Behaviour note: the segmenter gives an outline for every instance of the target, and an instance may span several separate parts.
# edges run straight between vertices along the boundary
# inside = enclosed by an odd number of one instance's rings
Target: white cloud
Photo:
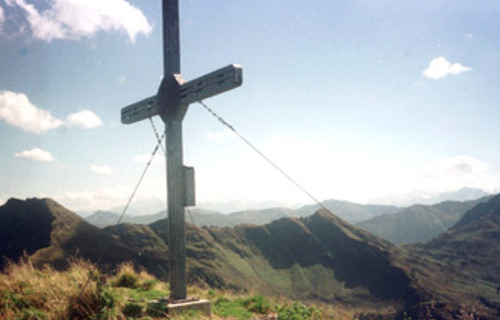
[[[115,188],[117,189],[103,187],[105,188],[94,189],[96,190],[73,191],[69,191],[58,197],[65,202],[70,201],[68,202],[79,203],[75,207],[80,207],[81,205],[86,206],[90,208],[94,207],[98,203],[102,204],[103,208],[106,208],[110,206],[110,204],[115,205],[120,202],[125,202],[127,195],[126,191],[121,188]]]
[[[46,41],[51,41],[55,39],[78,39],[82,37],[92,37],[101,31],[108,32],[117,31],[126,33],[131,41],[134,41],[138,34],[148,35],[153,29],[142,12],[125,0],[53,0],[49,1],[49,8],[43,11],[39,11],[34,5],[24,0],[8,0],[7,4],[12,6],[16,5],[24,10],[25,14],[33,35],[35,38]]]
[[[119,203],[124,203],[126,200],[126,195],[125,190],[112,192],[105,188],[99,188],[99,189],[75,191],[70,191],[66,192],[62,195],[53,197],[59,202],[71,210],[79,211],[80,210],[90,211],[95,210],[107,210]]]
[[[470,67],[466,67],[459,63],[455,63],[451,64],[447,59],[442,56],[431,60],[427,69],[425,69],[422,73],[428,78],[436,80],[444,77],[450,75],[456,75],[472,70]]]
[[[93,112],[89,110],[83,110],[76,113],[68,115],[65,125],[70,126],[77,126],[89,129],[93,129],[102,125],[101,119]]]
[[[115,171],[110,167],[106,165],[91,165],[90,169],[93,172],[100,175],[110,175],[114,173]]]
[[[58,197],[68,201],[84,201],[89,202],[94,199],[94,195],[89,191],[69,191],[64,193],[62,197]]]
[[[52,14],[48,12],[44,14],[40,14],[37,10],[34,5],[26,3],[24,0],[12,0],[14,1],[9,1],[11,5],[17,4],[21,8],[24,10],[27,15],[27,19],[31,27],[34,37],[40,39],[50,41],[55,38],[64,38],[64,31],[62,30],[62,26],[58,22],[53,20]]]
[[[92,129],[102,125],[101,119],[93,112],[89,110],[84,110],[71,114],[63,121],[55,117],[48,111],[38,108],[30,102],[28,98],[25,94],[8,91],[0,91],[0,119],[10,124],[32,133],[39,134],[64,126],[71,127],[81,127],[87,129]]]
[[[63,123],[62,121],[54,117],[47,111],[38,108],[30,102],[28,98],[25,94],[8,91],[0,91],[0,119],[12,125],[22,128],[23,130],[39,134],[46,132],[46,131],[60,127]]]
[[[2,25],[5,20],[4,12],[3,7],[0,6],[0,30]]]
[[[69,209],[75,211],[115,210],[118,208],[123,209],[130,197],[131,185],[113,185],[104,187],[96,187],[89,190],[68,191],[60,195],[53,195],[52,198],[59,202]],[[154,213],[156,210],[144,210],[154,202],[158,201],[153,199],[165,199],[165,188],[156,186],[147,185],[141,187],[133,199],[131,207],[128,208],[127,215],[131,210],[140,211],[143,213]],[[164,201],[161,206],[164,208]]]
[[[15,157],[18,158],[25,158],[33,161],[42,162],[51,162],[55,161],[55,159],[51,153],[47,151],[43,150],[39,148],[35,148],[31,150],[27,150],[17,153],[15,153]]]

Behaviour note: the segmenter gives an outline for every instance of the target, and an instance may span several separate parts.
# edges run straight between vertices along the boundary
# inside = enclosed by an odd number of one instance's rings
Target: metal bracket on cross
[[[242,85],[242,67],[238,65],[233,64],[220,69],[180,85],[180,101],[181,105],[188,105],[194,102],[206,99],[226,91],[233,89]],[[131,124],[160,114],[158,99],[158,94],[125,107],[121,111],[121,120],[123,124]]]

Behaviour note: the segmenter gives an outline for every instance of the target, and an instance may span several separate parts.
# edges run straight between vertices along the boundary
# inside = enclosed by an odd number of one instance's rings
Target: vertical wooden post
[[[169,115],[163,119],[165,122],[166,138],[167,188],[167,202],[169,226],[169,258],[170,298],[174,300],[186,299],[186,267],[185,224],[185,183],[183,167],[182,124],[183,115],[177,116],[181,110],[180,99],[172,99],[160,97],[159,101],[169,106],[159,106],[164,110],[170,110]],[[173,81],[173,74],[180,74],[179,13],[178,0],[163,0],[162,10],[163,16],[164,73],[164,81]]]
[[[170,280],[170,298],[176,300],[181,300],[186,298],[186,255],[185,226],[185,183],[183,165],[182,136],[182,120],[171,120],[166,122],[167,152],[167,182],[168,204],[169,236],[169,254],[170,264],[169,268]]]
[[[174,74],[180,74],[180,41],[179,18],[179,7],[178,0],[163,0],[162,5],[163,30],[164,62],[164,77]]]

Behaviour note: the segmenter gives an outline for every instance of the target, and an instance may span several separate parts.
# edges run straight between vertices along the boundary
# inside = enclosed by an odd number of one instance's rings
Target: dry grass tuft
[[[40,310],[38,317],[44,317],[40,314],[45,313],[48,318],[58,318],[62,319],[67,313],[68,302],[67,297],[77,294],[80,285],[86,281],[90,265],[82,261],[72,263],[71,272],[63,273],[57,272],[49,266],[46,266],[41,269],[37,269],[28,260],[24,260],[17,263],[9,263],[3,274],[0,275],[0,294],[3,304],[0,308],[0,315],[13,312],[24,313],[35,313],[35,310]]]
[[[89,263],[81,260],[70,262],[70,268],[65,272],[59,272],[48,266],[41,268],[35,268],[29,260],[25,259],[17,263],[10,262],[0,276],[0,319],[89,319],[91,315],[113,306],[114,301],[99,284],[99,277],[97,273],[89,277],[89,271],[96,269]]]
[[[117,275],[113,282],[113,285],[119,287],[131,288],[134,289],[139,287],[140,279],[139,275],[135,271],[132,263],[124,263],[118,267]]]

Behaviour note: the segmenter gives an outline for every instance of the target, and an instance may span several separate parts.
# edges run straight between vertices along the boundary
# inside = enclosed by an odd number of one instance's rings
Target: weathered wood
[[[185,197],[185,183],[183,165],[182,132],[182,120],[187,109],[181,110],[180,97],[180,80],[174,76],[180,74],[179,6],[178,0],[163,0],[162,12],[163,16],[164,77],[158,92],[158,111],[165,123],[166,136],[167,178],[167,190],[169,229],[169,252],[170,298],[174,300],[185,299],[187,295],[186,284],[185,207],[184,201]]]
[[[235,65],[233,64],[220,69],[185,83],[181,87],[181,104],[188,104],[209,98],[216,95],[235,88],[241,86],[242,82],[242,70],[241,66]]]
[[[179,5],[178,0],[163,0],[162,5],[163,33],[163,42],[164,64],[164,75],[181,74],[180,61],[180,42],[179,19]]]
[[[192,103],[209,98],[216,95],[235,88],[241,86],[242,82],[242,70],[241,66],[235,65],[230,65],[212,72],[208,74],[182,84],[181,77],[177,75],[177,81],[181,84],[180,89],[180,104],[186,106]],[[131,124],[157,115],[162,113],[159,109],[158,100],[159,94],[130,105],[122,109],[121,119],[123,124]],[[164,86],[162,81],[162,87]]]
[[[194,169],[183,165],[182,122],[189,105],[194,102],[202,100],[237,87],[242,84],[242,67],[235,65],[230,65],[188,82],[184,81],[180,74],[179,14],[179,7],[178,0],[163,0],[162,5],[164,64],[164,76],[157,94],[121,109],[121,121],[125,124],[131,124],[160,114],[165,125],[166,141],[167,194],[169,253],[170,299],[180,301],[186,299],[186,266],[185,207],[195,205]]]
[[[195,172],[193,167],[188,167],[184,166],[184,170],[185,190],[185,206],[189,207],[190,206],[195,206],[196,204],[195,189]]]
[[[158,115],[158,110],[157,95],[150,97],[130,105],[126,107],[121,110],[121,122],[124,124],[130,124]]]
[[[182,126],[182,121],[176,120],[172,120],[165,123],[167,140],[166,144],[167,170],[167,187],[169,228],[168,232],[169,236],[169,262],[170,297],[175,300],[186,299],[186,264],[185,223],[185,182],[183,165]]]

